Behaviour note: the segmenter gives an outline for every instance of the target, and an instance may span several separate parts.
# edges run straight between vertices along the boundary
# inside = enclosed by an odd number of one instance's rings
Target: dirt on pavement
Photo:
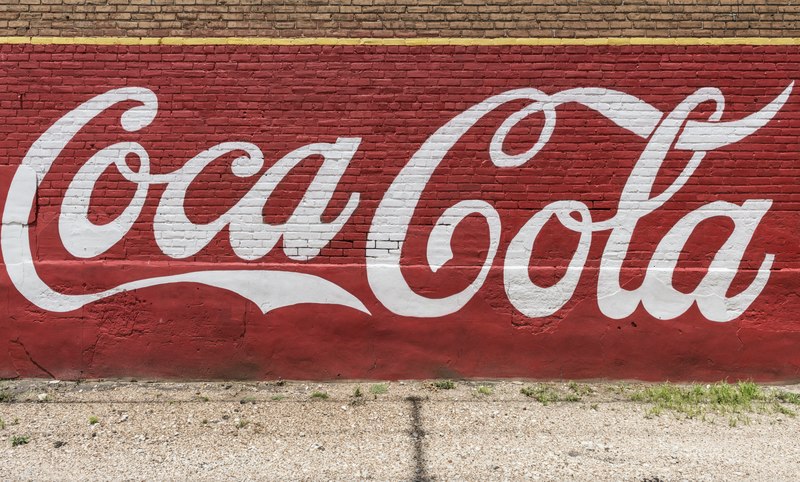
[[[308,382],[192,382],[20,380],[0,382],[0,478],[7,480],[453,480],[623,480],[644,482],[692,480],[796,480],[800,474],[800,421],[795,412],[799,386],[765,387],[764,391],[783,395],[763,403],[725,406],[723,410],[687,405],[660,405],[642,394],[654,386],[636,383],[543,383],[512,381],[429,381],[324,383]]]

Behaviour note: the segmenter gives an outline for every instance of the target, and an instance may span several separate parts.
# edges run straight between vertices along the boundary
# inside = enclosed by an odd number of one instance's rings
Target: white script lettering
[[[439,299],[414,292],[401,269],[402,248],[421,197],[438,166],[464,135],[489,113],[513,101],[528,103],[501,122],[488,145],[489,158],[498,169],[517,168],[533,160],[547,145],[556,127],[558,107],[572,103],[581,104],[643,140],[644,147],[624,186],[615,215],[604,221],[593,220],[588,206],[579,200],[554,200],[532,215],[508,244],[503,263],[504,288],[510,303],[527,317],[547,317],[557,312],[572,298],[581,279],[595,232],[609,232],[598,274],[597,301],[600,312],[613,319],[628,317],[640,306],[657,319],[678,318],[695,304],[706,319],[722,322],[737,318],[751,305],[767,284],[775,255],[767,254],[750,284],[737,295],[726,296],[759,223],[771,207],[770,199],[749,199],[740,205],[718,200],[695,209],[673,224],[656,246],[640,288],[626,290],[619,281],[634,231],[642,218],[657,211],[687,183],[708,152],[739,142],[769,123],[789,99],[793,83],[764,107],[742,119],[721,121],[726,100],[718,89],[702,87],[666,114],[638,98],[622,92],[600,88],[576,88],[550,94],[531,88],[515,89],[489,98],[457,115],[427,138],[385,192],[373,217],[367,237],[366,274],[371,291],[388,310],[408,317],[441,317],[461,310],[483,286],[500,250],[502,219],[491,203],[478,199],[460,201],[447,208],[431,229],[426,254],[429,268],[435,273],[453,258],[453,237],[457,226],[468,216],[479,215],[488,226],[488,248],[478,274],[459,292]],[[153,221],[154,240],[162,253],[175,260],[195,256],[225,229],[234,254],[244,260],[256,260],[269,254],[281,239],[285,256],[298,262],[313,259],[339,233],[358,207],[360,193],[353,192],[333,222],[321,219],[362,139],[344,136],[331,143],[313,143],[291,151],[265,170],[237,203],[209,223],[193,223],[184,208],[188,188],[210,163],[237,153],[230,170],[238,178],[253,178],[265,167],[264,153],[249,142],[224,142],[203,150],[172,173],[152,174],[148,151],[137,142],[118,142],[102,149],[82,164],[66,190],[58,220],[59,234],[66,250],[78,259],[99,257],[122,240],[139,218],[152,185],[164,186]],[[118,103],[132,101],[140,104],[125,111],[119,120],[125,131],[136,132],[148,127],[157,115],[158,102],[154,93],[146,88],[129,87],[112,90],[86,101],[54,123],[33,143],[13,178],[6,200],[0,245],[10,279],[20,293],[42,309],[61,312],[75,310],[87,304],[123,292],[173,283],[196,283],[228,290],[256,303],[263,312],[302,303],[336,304],[369,313],[360,299],[337,284],[316,275],[278,270],[205,270],[131,281],[100,292],[73,295],[57,292],[41,279],[35,267],[28,222],[40,185],[67,144],[94,118]],[[679,255],[699,223],[713,217],[728,217],[734,227],[694,291],[684,294],[672,286]],[[549,287],[538,286],[529,276],[532,252],[545,224],[553,218],[580,238],[561,279]],[[265,224],[262,211],[279,184],[299,163],[314,155],[324,160],[290,217],[283,224]],[[94,224],[89,217],[91,194],[104,171],[112,167],[136,189],[121,213],[105,224]],[[532,115],[543,115],[543,126],[531,147],[521,154],[505,153],[504,141],[515,126]],[[691,158],[664,192],[653,195],[653,185],[665,159],[672,150],[689,152]],[[715,105],[707,120],[688,120],[701,104]],[[131,155],[139,160],[137,170],[127,164]]]

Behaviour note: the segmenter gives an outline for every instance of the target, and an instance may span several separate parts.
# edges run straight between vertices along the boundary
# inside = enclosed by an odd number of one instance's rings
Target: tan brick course
[[[92,36],[275,37],[562,37],[567,38],[637,36],[660,37],[800,37],[800,4],[785,0],[778,2],[762,0],[733,1],[729,0],[554,0],[415,0],[342,0],[334,2],[311,0],[259,1],[249,0],[0,0],[0,36]]]

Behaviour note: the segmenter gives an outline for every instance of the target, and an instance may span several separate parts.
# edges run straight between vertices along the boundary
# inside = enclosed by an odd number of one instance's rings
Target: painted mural
[[[65,377],[132,376],[195,378],[392,378],[479,377],[793,380],[800,370],[800,313],[798,257],[800,111],[794,82],[800,75],[794,46],[162,46],[8,45],[0,47],[0,110],[7,122],[0,130],[3,200],[1,240],[6,319],[0,323],[8,350],[0,350],[0,375]]]

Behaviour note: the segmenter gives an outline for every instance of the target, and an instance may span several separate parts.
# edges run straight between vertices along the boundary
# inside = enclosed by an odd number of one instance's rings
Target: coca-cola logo
[[[743,140],[769,123],[788,100],[793,82],[768,104],[739,119],[721,121],[726,99],[717,88],[700,88],[666,112],[624,92],[596,87],[575,88],[549,94],[533,88],[516,89],[492,96],[452,118],[423,143],[388,187],[372,218],[363,259],[371,292],[390,312],[411,317],[438,317],[457,312],[481,289],[499,251],[502,220],[491,203],[481,199],[461,200],[445,210],[433,227],[427,245],[427,263],[434,273],[452,258],[455,228],[468,216],[482,216],[488,227],[488,250],[478,273],[465,289],[444,298],[430,298],[412,289],[401,269],[401,254],[417,205],[431,177],[451,148],[480,120],[503,105],[523,101],[525,106],[507,117],[495,131],[488,149],[491,161],[498,169],[512,169],[536,162],[538,153],[545,149],[558,121],[559,106],[578,103],[641,139],[643,149],[624,186],[614,216],[597,222],[586,204],[578,200],[556,199],[532,215],[506,246],[503,267],[504,290],[513,307],[527,317],[547,317],[559,311],[574,294],[596,232],[608,233],[597,281],[597,303],[603,315],[617,319],[629,316],[640,304],[653,316],[664,320],[681,316],[695,303],[703,316],[712,321],[729,321],[741,315],[760,294],[768,282],[774,256],[766,254],[749,286],[732,296],[728,293],[745,251],[772,200],[755,198],[739,204],[718,200],[686,213],[658,242],[640,287],[629,290],[620,285],[620,272],[634,230],[642,217],[655,213],[687,183],[707,153]],[[86,259],[101,255],[125,237],[139,217],[152,186],[163,186],[152,228],[158,248],[171,259],[192,257],[225,229],[232,252],[243,260],[257,260],[276,248],[280,240],[285,256],[298,262],[313,259],[336,236],[358,208],[361,194],[352,192],[335,219],[322,221],[339,181],[363,140],[357,137],[341,137],[331,143],[312,143],[287,153],[259,176],[252,188],[232,207],[208,224],[196,224],[185,214],[184,201],[189,184],[212,162],[235,151],[245,153],[233,161],[231,172],[240,178],[256,178],[266,163],[258,145],[234,140],[213,145],[186,161],[181,168],[166,174],[150,173],[148,149],[137,142],[117,142],[96,152],[79,167],[61,203],[57,229],[63,246],[74,258]],[[130,281],[97,293],[65,294],[51,287],[38,275],[32,252],[28,221],[41,183],[67,144],[94,118],[121,102],[136,102],[118,120],[127,132],[146,130],[159,112],[156,93],[142,86],[113,89],[86,101],[53,123],[31,146],[11,182],[3,214],[2,251],[8,275],[17,290],[38,308],[62,313],[126,291],[176,283],[197,283],[231,291],[255,303],[264,312],[305,302],[338,305],[369,313],[362,299],[333,282],[315,274],[278,270],[202,270]],[[679,254],[692,233],[704,219],[726,216],[735,227],[719,249],[699,284],[689,294],[675,289],[671,283]],[[538,286],[528,274],[531,253],[545,223],[553,218],[580,238],[562,279],[550,286]],[[281,224],[265,224],[261,210],[283,178],[300,162],[312,155],[325,159],[288,221]],[[96,225],[89,217],[91,191],[103,172],[112,165],[136,190],[125,209],[109,223]],[[526,152],[511,154],[504,150],[504,139],[517,124],[535,114],[545,119]],[[669,151],[688,151],[690,159],[666,190],[654,195],[653,183]],[[688,119],[705,102],[715,106],[706,120]],[[126,160],[131,154],[139,159],[138,169],[131,168]]]

